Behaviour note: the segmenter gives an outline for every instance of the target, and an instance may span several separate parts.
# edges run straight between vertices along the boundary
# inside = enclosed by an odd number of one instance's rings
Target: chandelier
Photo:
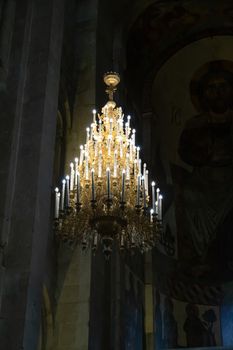
[[[162,226],[162,196],[154,181],[149,185],[149,174],[146,164],[142,164],[140,156],[140,148],[135,145],[135,129],[131,129],[130,116],[125,120],[121,107],[117,107],[112,97],[120,80],[118,73],[109,72],[104,75],[104,81],[107,86],[106,90],[109,100],[99,114],[93,109],[93,122],[86,130],[86,144],[80,146],[80,156],[70,163],[70,174],[63,179],[61,189],[55,187],[55,232],[59,238],[72,244],[81,244],[83,249],[90,248],[94,251],[101,245],[106,257],[110,256],[115,241],[121,250],[125,249],[138,250],[142,253],[155,246],[161,236]]]

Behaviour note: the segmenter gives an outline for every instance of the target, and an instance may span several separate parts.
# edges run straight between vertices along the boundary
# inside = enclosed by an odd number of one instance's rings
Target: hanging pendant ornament
[[[56,188],[55,225],[55,230],[57,237],[74,245],[81,244],[84,249],[91,248],[94,252],[101,246],[106,258],[110,256],[113,249],[114,242],[118,243],[120,250],[130,251],[136,249],[143,253],[154,247],[161,240],[162,226],[162,196],[159,197],[159,211],[155,207],[155,185],[153,181],[150,192],[148,182],[148,171],[145,165],[142,172],[142,162],[139,156],[140,148],[135,146],[135,130],[130,128],[130,116],[125,122],[121,107],[117,107],[113,97],[120,80],[118,73],[110,72],[104,75],[104,81],[107,86],[106,91],[109,100],[102,109],[100,115],[93,109],[92,124],[86,130],[86,144],[80,147],[80,158],[71,163],[71,179],[66,176],[66,185],[62,189],[61,206],[59,203],[58,188]],[[66,197],[66,206],[62,204]],[[153,196],[151,202],[149,191]]]

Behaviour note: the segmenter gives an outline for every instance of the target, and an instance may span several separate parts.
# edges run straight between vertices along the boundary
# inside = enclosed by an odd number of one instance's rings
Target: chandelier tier
[[[149,194],[149,174],[146,165],[142,163],[140,156],[140,147],[136,147],[135,140],[135,130],[131,128],[129,115],[125,123],[121,107],[117,107],[112,97],[120,80],[118,73],[111,72],[104,75],[104,81],[107,86],[106,92],[110,98],[99,115],[93,109],[93,122],[86,130],[86,144],[80,146],[80,156],[70,163],[70,173],[62,181],[61,191],[56,187],[55,192],[55,230],[58,237],[72,244],[81,243],[84,250],[90,246],[95,251],[101,244],[104,254],[108,257],[112,250],[114,241],[118,242],[120,249],[139,249],[142,253],[154,247],[160,237],[162,228],[162,199],[159,188],[156,188],[155,182],[151,182],[151,202]]]

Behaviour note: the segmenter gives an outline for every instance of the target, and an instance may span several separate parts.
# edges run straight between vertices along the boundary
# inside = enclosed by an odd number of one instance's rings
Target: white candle
[[[64,178],[62,181],[62,190],[61,205],[61,210],[64,210],[65,200],[65,189],[66,181]]]
[[[137,161],[139,165],[139,157],[140,147],[137,147]]]
[[[146,172],[145,183],[146,195],[148,195],[148,191],[149,177],[149,172],[147,169]]]
[[[86,143],[87,145],[90,137],[90,129],[88,126],[86,129]]]
[[[135,135],[136,131],[134,128],[132,131],[132,142],[133,148],[135,145]]]
[[[158,201],[156,201],[155,204],[155,213],[158,214]]]
[[[129,129],[130,128],[130,124],[131,116],[129,114],[127,117],[128,125]]]
[[[150,211],[150,222],[153,223],[153,217],[154,211],[152,208]]]
[[[76,156],[75,161],[75,186],[77,186],[77,179],[78,165],[78,159]]]
[[[112,138],[110,134],[108,137],[108,141],[107,144],[108,142],[107,148],[108,146],[108,156],[112,155],[111,154],[111,138]]]
[[[77,173],[77,202],[79,205],[80,201],[80,175],[78,171]]]
[[[59,217],[59,210],[60,194],[59,190],[56,186],[55,191],[55,210],[54,215],[55,219],[58,219]]]
[[[159,195],[158,208],[158,219],[161,220],[162,220],[162,202],[163,196],[161,195]]]
[[[160,190],[158,187],[156,190],[157,194],[156,192],[157,196],[157,198],[156,199],[159,204],[159,200]]]
[[[124,157],[123,156],[123,149],[122,145],[123,147],[123,142],[121,136],[119,139],[120,146],[119,144],[120,150],[120,158]]]
[[[145,209],[147,205],[146,204],[146,199],[145,184],[145,179],[143,175],[142,178],[142,182],[143,196],[143,206]]]
[[[155,213],[155,182],[153,181],[151,185],[152,187],[152,208]]]
[[[106,169],[107,183],[107,191],[108,201],[110,198],[110,169],[108,168]]]
[[[141,176],[141,159],[139,159],[138,164],[138,171]]]
[[[94,176],[94,171],[93,167],[91,171],[92,185],[92,201],[95,201],[95,191]]]
[[[101,141],[102,129],[102,121],[103,120],[99,119],[99,135]]]
[[[83,154],[84,156],[83,151],[84,153],[83,149],[83,145],[80,145],[80,166],[82,166],[83,160]]]
[[[70,164],[70,190],[72,191],[74,188],[74,164],[72,161]]]
[[[137,202],[136,203],[138,207],[140,204],[140,189],[141,181],[141,177],[142,176],[138,175],[137,180]]]
[[[66,207],[69,207],[70,201],[70,178],[67,174],[66,179]]]
[[[124,202],[125,200],[125,171],[123,168],[122,175],[122,189],[121,198],[121,202]]]
[[[96,121],[96,111],[94,108],[92,112],[93,114],[93,123],[97,122]]]

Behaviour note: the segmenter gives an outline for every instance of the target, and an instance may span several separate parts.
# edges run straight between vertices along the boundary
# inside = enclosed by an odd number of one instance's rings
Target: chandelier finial
[[[107,86],[106,90],[105,90],[108,95],[109,99],[109,102],[112,102],[113,100],[113,96],[116,90],[117,90],[116,87],[119,83],[120,81],[120,77],[118,73],[114,72],[108,72],[106,73],[105,73],[103,78],[105,83]]]

